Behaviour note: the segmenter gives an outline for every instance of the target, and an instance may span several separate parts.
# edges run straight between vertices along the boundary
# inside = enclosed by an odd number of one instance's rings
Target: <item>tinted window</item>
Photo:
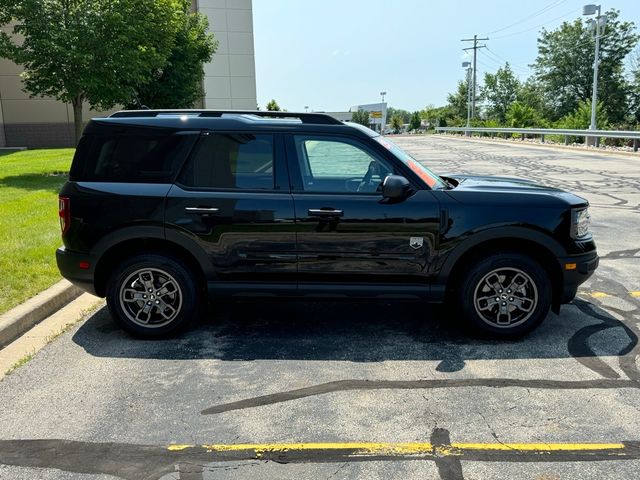
[[[390,174],[394,173],[393,168],[384,160],[375,155],[357,143],[346,139],[325,137],[310,137],[298,135],[294,137],[305,191],[332,193],[372,193],[378,191],[380,185],[384,178]]]
[[[71,180],[81,181],[126,182],[159,183],[170,181],[195,142],[197,135],[191,134],[151,133],[145,132],[141,134],[88,135],[83,137],[78,147],[70,174]]]
[[[274,144],[272,135],[236,134],[209,134],[203,136],[196,147],[189,163],[179,178],[180,183],[187,186],[199,188],[230,189],[273,190],[274,186],[273,164],[274,160]]]

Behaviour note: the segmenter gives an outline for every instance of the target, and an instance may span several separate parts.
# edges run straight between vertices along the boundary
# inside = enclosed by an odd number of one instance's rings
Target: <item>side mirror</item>
[[[389,175],[384,180],[382,186],[382,196],[385,198],[397,200],[398,199],[402,199],[407,197],[411,191],[411,186],[409,182],[405,177],[398,175]]]

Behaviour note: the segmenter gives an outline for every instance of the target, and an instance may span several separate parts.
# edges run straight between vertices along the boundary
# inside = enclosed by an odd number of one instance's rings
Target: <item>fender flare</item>
[[[106,252],[124,242],[132,240],[139,240],[148,239],[159,240],[171,244],[175,244],[185,250],[192,255],[202,270],[206,279],[211,279],[216,277],[210,260],[204,249],[195,239],[174,230],[166,229],[161,225],[145,225],[143,226],[128,226],[112,232],[99,240],[92,250],[90,255],[99,263]]]
[[[556,240],[549,235],[540,231],[524,227],[510,226],[508,227],[495,227],[475,233],[454,248],[446,257],[437,277],[438,283],[446,283],[459,259],[473,248],[483,243],[507,238],[524,240],[536,243],[545,248],[553,255],[557,258],[567,255],[563,246]]]

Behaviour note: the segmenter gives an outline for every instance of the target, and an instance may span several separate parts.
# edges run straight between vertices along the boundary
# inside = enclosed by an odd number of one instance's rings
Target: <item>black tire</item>
[[[162,254],[140,254],[123,261],[114,271],[107,285],[107,304],[112,317],[123,329],[136,336],[144,338],[159,338],[173,335],[183,330],[199,313],[201,300],[197,283],[195,282],[193,272],[178,259]]]
[[[548,273],[537,261],[523,254],[515,252],[507,252],[493,254],[477,260],[467,271],[460,283],[457,299],[463,318],[473,330],[498,338],[515,338],[530,332],[541,324],[548,314],[552,299],[552,288]]]

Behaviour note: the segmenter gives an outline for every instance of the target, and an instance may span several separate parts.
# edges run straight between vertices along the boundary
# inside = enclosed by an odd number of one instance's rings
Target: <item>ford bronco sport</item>
[[[351,297],[451,301],[457,308],[457,315],[477,329],[502,338],[526,333],[541,323],[549,312],[574,298],[577,288],[599,265],[595,244],[589,231],[588,201],[570,193],[510,177],[438,176],[384,137],[366,128],[321,114],[192,110],[178,111],[125,111],[89,122],[75,154],[68,181],[60,191],[59,207],[63,244],[56,254],[61,275],[90,292],[106,299],[111,315],[126,331],[151,338],[174,333],[196,317],[207,297]]]

